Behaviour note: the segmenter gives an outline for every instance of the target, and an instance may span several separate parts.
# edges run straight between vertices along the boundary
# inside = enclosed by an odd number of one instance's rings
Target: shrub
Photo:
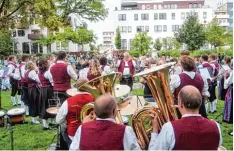
[[[131,50],[130,49],[129,54],[134,57],[139,57],[139,52],[135,50]]]

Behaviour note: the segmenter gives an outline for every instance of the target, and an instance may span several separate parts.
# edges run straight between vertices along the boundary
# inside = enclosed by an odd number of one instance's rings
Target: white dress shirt
[[[78,77],[73,68],[70,64],[67,66],[67,72],[70,77],[74,80],[76,81],[78,78]],[[66,64],[64,61],[60,60],[58,60],[57,63],[62,63]],[[51,68],[53,65],[50,67]],[[55,65],[55,64],[54,63],[54,65]],[[49,69],[49,71],[50,71],[50,70]]]
[[[45,72],[44,75],[45,78],[48,79],[52,86],[55,85],[53,83],[53,79],[51,73],[49,71],[49,70]]]
[[[111,69],[109,65],[108,67],[107,64],[104,68],[104,70],[102,72],[102,76],[105,75],[110,74],[111,73]]]
[[[86,78],[87,79],[89,68],[84,68],[80,70],[79,73],[79,78]]]
[[[127,62],[123,60],[125,63],[125,67],[123,73],[123,75],[131,75],[130,70],[130,68],[128,66],[128,62]],[[135,69],[136,65],[136,64],[134,60],[132,60],[132,63]],[[116,66],[119,67],[121,62],[121,60],[119,60]]]
[[[231,71],[230,76],[225,80],[224,78],[224,89],[227,89],[229,86],[230,85],[233,83],[233,71]]]
[[[137,139],[135,134],[130,126],[126,126],[124,134],[124,138],[123,142],[124,150],[141,150],[141,149],[138,143],[137,144]],[[75,135],[69,150],[79,150],[81,133],[82,124],[78,129]],[[110,121],[115,122],[115,120],[110,118],[104,119],[96,118],[96,120],[106,120]]]
[[[14,73],[12,72],[17,68],[13,65],[11,65],[16,63],[12,62],[11,61],[12,64],[8,64],[8,69],[9,67],[8,74],[7,75],[11,77],[14,77]],[[10,63],[10,61],[8,62]]]
[[[19,80],[21,80],[21,78],[24,78],[26,72],[25,63],[26,62],[20,62],[25,64],[21,66],[21,67],[20,69],[20,65],[15,69],[14,78],[14,79]]]
[[[181,80],[179,75],[171,75],[170,78],[171,78],[170,81],[170,87],[173,94],[175,90],[175,89],[179,87],[181,83]],[[207,80],[204,76],[201,75],[203,80],[204,86],[202,91],[202,95],[205,96],[209,97],[210,95],[208,90],[209,88]],[[183,71],[183,73],[187,74],[187,75],[193,79],[194,79],[195,75],[195,72],[189,72]]]
[[[151,138],[148,150],[173,150],[173,149],[175,145],[175,136],[173,127],[171,123],[172,122],[168,122],[163,125],[161,130],[159,134],[157,133],[151,133]],[[219,147],[222,143],[222,137],[220,127],[218,123],[216,122],[220,136],[219,143]],[[184,118],[182,117],[198,116],[202,116],[199,114],[186,114],[181,117]]]
[[[38,75],[35,70],[33,70],[29,72],[28,77],[29,78],[32,80],[36,81],[37,83],[41,83],[40,82]]]

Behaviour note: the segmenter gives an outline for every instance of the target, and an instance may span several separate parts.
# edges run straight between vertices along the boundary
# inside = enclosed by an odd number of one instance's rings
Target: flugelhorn
[[[175,62],[169,63],[154,67],[145,71],[139,73],[134,76],[143,76],[143,77],[146,81],[158,106],[156,107],[145,107],[138,111],[134,113],[131,120],[132,122],[132,126],[136,134],[138,141],[138,142],[142,149],[147,149],[149,144],[150,136],[150,132],[152,128],[151,123],[149,112],[153,111],[157,116],[157,120],[161,129],[164,123],[177,119],[177,116],[176,111],[174,105],[174,100],[170,89],[169,82],[169,68],[176,63],[173,63]]]
[[[120,73],[119,72],[113,73],[106,75],[98,77],[84,84],[77,89],[82,90],[88,92],[94,96],[94,98],[96,98],[103,94],[108,93],[109,93],[114,96],[115,96],[114,86],[117,79],[120,75]],[[94,110],[94,106],[93,103],[88,103],[90,104],[87,104],[82,108],[80,116],[81,121],[83,120],[85,116],[89,115],[90,113],[92,114],[96,114],[92,111]],[[118,123],[122,123],[122,115],[121,117],[119,110],[117,116],[116,120]]]

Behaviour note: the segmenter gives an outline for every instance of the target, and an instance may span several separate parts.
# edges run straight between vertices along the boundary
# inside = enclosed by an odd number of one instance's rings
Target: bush
[[[180,53],[180,50],[162,50],[158,52],[158,55],[159,57],[164,56],[179,57]]]
[[[129,54],[134,57],[139,57],[139,52],[135,50],[131,50],[130,49]]]

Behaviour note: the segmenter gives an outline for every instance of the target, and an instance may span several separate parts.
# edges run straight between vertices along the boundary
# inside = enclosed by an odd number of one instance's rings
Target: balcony
[[[42,35],[40,34],[28,34],[28,39],[33,40],[39,40],[41,36],[42,38]]]
[[[220,26],[224,27],[228,27],[229,25],[229,23],[228,22],[224,23],[222,22],[221,24],[220,22]]]
[[[221,19],[228,19],[229,17],[229,15],[227,14],[224,15],[220,14],[221,15],[216,15],[215,14],[216,18]]]

